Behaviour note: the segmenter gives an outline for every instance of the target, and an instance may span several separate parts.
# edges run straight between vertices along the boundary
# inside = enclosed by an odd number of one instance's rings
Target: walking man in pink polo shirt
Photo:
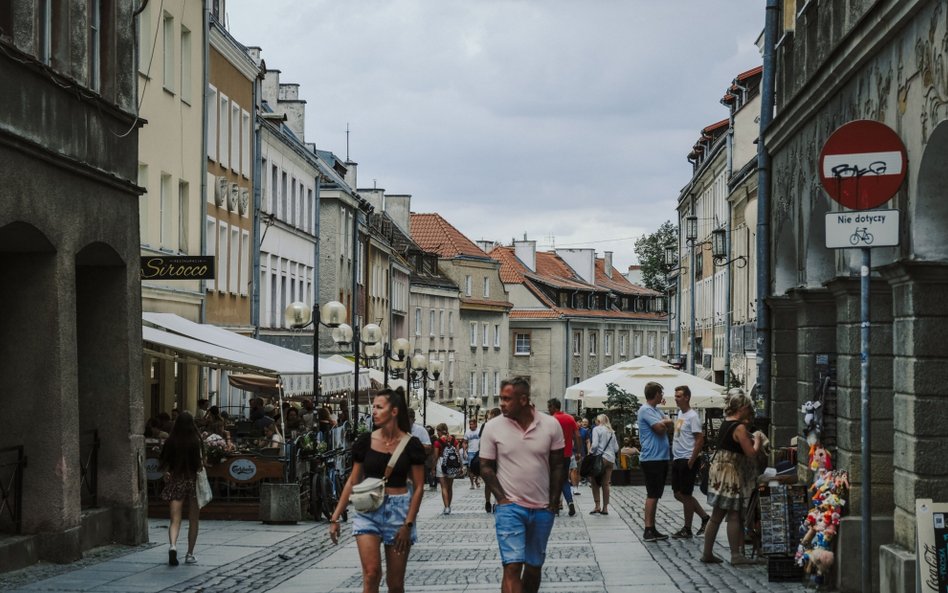
[[[516,377],[501,383],[500,403],[502,415],[487,424],[481,437],[480,448],[481,475],[487,488],[496,496],[495,526],[503,568],[502,593],[536,593],[540,587],[541,569],[545,559],[547,542],[553,526],[555,512],[558,508],[565,474],[563,459],[565,442],[560,424],[551,416],[539,413],[530,402],[530,385],[526,378]]]

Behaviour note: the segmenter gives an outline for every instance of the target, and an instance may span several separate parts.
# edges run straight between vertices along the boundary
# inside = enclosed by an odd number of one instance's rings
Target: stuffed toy
[[[802,405],[801,410],[804,416],[804,434],[806,435],[807,443],[812,446],[817,442],[821,431],[821,413],[819,412],[822,405],[822,401],[807,401]]]
[[[801,528],[804,533],[795,556],[796,564],[806,567],[806,571],[816,582],[822,582],[823,577],[830,571],[835,557],[831,547],[836,535],[849,486],[848,475],[845,471],[833,471],[831,454],[818,443],[814,442],[810,446],[809,467],[813,472],[813,481],[809,489],[812,506]]]

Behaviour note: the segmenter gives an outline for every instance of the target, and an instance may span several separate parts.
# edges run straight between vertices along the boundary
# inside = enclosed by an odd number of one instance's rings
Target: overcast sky
[[[227,5],[230,32],[244,45],[261,47],[268,68],[281,69],[281,82],[300,83],[300,96],[307,101],[306,140],[345,159],[347,123],[350,129],[349,157],[359,163],[358,185],[411,194],[413,212],[438,212],[473,240],[490,239],[506,243],[525,234],[547,250],[553,240],[558,247],[594,247],[598,253],[610,249],[620,270],[635,262],[633,238],[655,230],[665,219],[674,219],[678,192],[692,176],[686,157],[702,127],[728,117],[720,99],[735,76],[762,63],[755,42],[764,24],[764,2],[747,0],[371,0],[230,0]]]

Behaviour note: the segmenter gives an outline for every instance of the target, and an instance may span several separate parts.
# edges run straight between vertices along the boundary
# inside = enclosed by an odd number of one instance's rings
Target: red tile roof
[[[632,283],[624,276],[613,267],[611,279],[605,273],[605,263],[603,259],[596,258],[596,284],[609,289],[615,292],[619,292],[624,294],[648,296],[661,296],[661,293]]]
[[[435,253],[444,258],[452,258],[460,256],[469,256],[487,259],[488,255],[473,242],[440,215],[436,213],[410,213],[410,226],[411,238],[425,251]]]
[[[506,301],[477,298],[467,297],[461,296],[459,299],[461,304],[465,305],[495,307],[501,307],[509,309],[513,307],[513,303]]]

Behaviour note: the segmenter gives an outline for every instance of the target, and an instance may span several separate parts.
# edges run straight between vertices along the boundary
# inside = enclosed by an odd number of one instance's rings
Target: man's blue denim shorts
[[[531,509],[512,503],[496,506],[495,517],[495,526],[502,564],[522,563],[535,567],[540,567],[544,564],[547,544],[554,522],[554,513],[547,509]]]
[[[369,513],[355,512],[352,527],[352,531],[355,536],[368,534],[380,537],[384,545],[394,545],[397,532],[405,523],[410,505],[411,493],[392,495],[386,494],[382,506],[378,509]],[[414,524],[411,529],[411,544],[416,543],[416,530]]]

